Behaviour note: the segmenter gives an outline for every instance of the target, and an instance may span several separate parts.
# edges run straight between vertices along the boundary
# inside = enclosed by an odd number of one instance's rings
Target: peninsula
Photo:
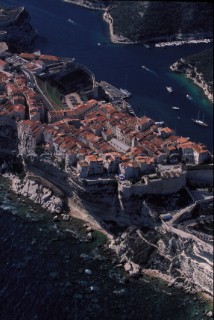
[[[19,195],[26,196],[53,213],[56,221],[61,219],[61,212],[75,207],[91,216],[106,230],[112,222],[124,227],[136,226],[108,245],[118,254],[120,262],[131,276],[137,276],[142,273],[156,274],[165,278],[173,285],[184,288],[188,292],[202,291],[213,295],[212,279],[213,237],[210,233],[212,218],[211,212],[212,202],[213,172],[212,155],[205,145],[192,141],[187,137],[176,136],[174,130],[146,116],[140,118],[136,116],[127,101],[130,94],[114,87],[105,81],[97,82],[93,73],[73,59],[38,53],[29,53],[13,54],[7,51],[1,61],[0,84],[1,91],[0,122],[2,172],[18,169],[22,176],[12,175],[12,188]],[[135,244],[132,256],[129,249],[131,236]],[[202,214],[198,207],[202,205],[208,209]],[[139,252],[141,245],[143,249]]]
[[[28,13],[24,7],[10,7],[0,4],[0,42],[6,42],[10,50],[18,51],[27,50],[33,42],[37,35],[37,34],[30,24],[30,17]]]
[[[199,53],[191,55],[187,57],[179,59],[178,61],[171,65],[170,69],[175,72],[182,73],[188,78],[192,80],[196,85],[202,88],[205,94],[208,98],[210,100],[213,102],[213,49],[211,48],[212,49],[205,50]]]

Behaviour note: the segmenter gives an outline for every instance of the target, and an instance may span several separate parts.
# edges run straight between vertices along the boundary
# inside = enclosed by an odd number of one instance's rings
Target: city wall
[[[142,196],[146,194],[152,194],[163,195],[175,193],[177,192],[186,185],[186,176],[187,175],[183,174],[181,176],[172,178],[164,179],[158,179],[149,181],[149,183],[139,183],[130,186],[125,183],[119,183],[118,188],[120,192],[122,197],[129,197],[133,194],[135,195]]]
[[[213,186],[214,177],[213,174],[213,168],[207,168],[209,167],[202,169],[191,169],[187,170],[187,181],[191,183],[207,184],[211,186]]]

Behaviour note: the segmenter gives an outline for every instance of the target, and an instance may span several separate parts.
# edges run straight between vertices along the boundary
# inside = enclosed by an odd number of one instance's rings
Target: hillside
[[[158,42],[168,40],[200,39],[205,37],[212,38],[213,30],[213,4],[209,2],[188,2],[166,1],[111,1],[107,0],[103,1],[93,0],[64,0],[64,1],[94,9],[99,9],[106,10],[107,16],[105,19],[110,25],[110,30],[117,38],[115,42],[124,42],[124,39],[134,42]]]
[[[30,16],[24,7],[10,7],[0,4],[0,41],[6,42],[10,50],[19,51],[28,50],[30,46],[33,42],[37,35],[36,31],[33,28],[30,23]]]
[[[187,77],[191,79],[199,86],[203,89],[205,93],[212,102],[213,100],[213,48],[210,48],[199,53],[188,56],[179,60],[170,67],[172,71],[184,73]]]
[[[212,37],[213,23],[213,4],[206,2],[185,2],[163,1],[121,1],[108,11],[113,19],[114,29],[114,33],[123,35],[133,41],[157,41],[171,38],[171,40],[176,39],[180,39],[196,35],[203,38],[203,34],[207,37]]]

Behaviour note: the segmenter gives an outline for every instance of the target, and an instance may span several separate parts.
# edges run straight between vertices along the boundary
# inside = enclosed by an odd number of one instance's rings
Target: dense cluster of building
[[[192,142],[187,138],[177,136],[173,130],[167,127],[161,127],[148,117],[144,116],[139,118],[120,111],[111,103],[92,99],[71,109],[46,111],[42,95],[37,92],[30,82],[29,76],[26,72],[46,63],[59,62],[58,57],[42,55],[36,59],[34,54],[22,53],[16,60],[23,62],[18,75],[9,73],[9,63],[7,59],[0,61],[0,126],[17,126],[19,145],[19,151],[23,156],[40,151],[48,154],[57,162],[64,162],[66,168],[73,167],[81,178],[93,175],[114,174],[119,174],[128,179],[133,178],[137,179],[143,175],[153,173],[158,164],[174,164],[182,163],[201,164],[210,159],[210,153],[204,145]],[[47,111],[46,123],[44,116]]]

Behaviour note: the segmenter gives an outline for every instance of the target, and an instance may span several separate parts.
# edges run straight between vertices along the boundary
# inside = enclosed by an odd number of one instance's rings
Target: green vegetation
[[[53,109],[57,110],[60,109],[65,109],[65,108],[61,101],[61,95],[57,87],[50,85],[50,83],[46,80],[44,81],[37,77],[37,82],[43,93],[47,98],[50,102],[53,107]]]
[[[210,48],[199,53],[195,54],[185,57],[185,60],[194,67],[196,67],[196,68],[198,72],[203,74],[204,79],[207,84],[213,85],[213,48]]]
[[[109,11],[114,20],[114,31],[116,34],[120,34],[134,41],[151,41],[158,38],[162,39],[176,35],[182,35],[206,33],[208,36],[212,37],[213,23],[213,4],[208,2],[194,2],[160,1],[152,1],[148,2],[142,1],[115,1],[115,6],[110,9]]]

